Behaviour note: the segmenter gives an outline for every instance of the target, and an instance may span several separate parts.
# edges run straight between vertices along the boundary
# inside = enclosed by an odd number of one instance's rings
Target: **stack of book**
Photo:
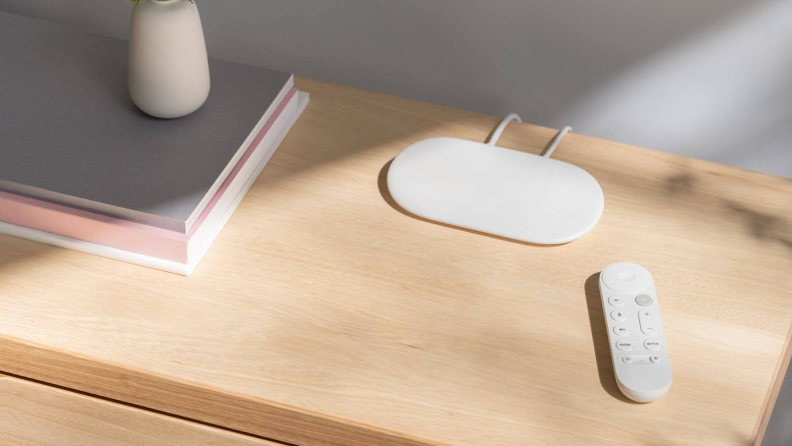
[[[0,12],[0,229],[2,233],[186,275],[195,267],[306,106],[308,95],[295,90],[291,74],[219,60],[210,60],[212,87],[208,101],[194,114],[175,120],[154,119],[138,110],[128,97],[126,86],[126,42]]]

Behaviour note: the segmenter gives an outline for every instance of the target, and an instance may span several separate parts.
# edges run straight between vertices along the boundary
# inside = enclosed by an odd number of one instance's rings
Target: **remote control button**
[[[623,362],[636,365],[641,364],[648,364],[652,363],[651,357],[647,355],[634,355],[630,356],[626,356],[622,358]],[[629,358],[629,361],[624,359]]]
[[[656,335],[659,330],[659,326],[655,312],[652,310],[640,310],[638,314],[639,318],[640,327],[642,332],[647,335]]]
[[[618,325],[613,328],[614,333],[620,336],[629,336],[631,332],[629,328],[623,325]]]
[[[642,295],[638,295],[635,299],[635,302],[640,306],[648,306],[652,305],[653,301],[652,297],[646,294],[640,294]]]
[[[651,283],[651,275],[647,270],[639,265],[632,263],[623,262],[610,265],[601,273],[601,279],[603,284],[608,288],[616,292],[623,293],[637,293],[647,288]]]
[[[620,307],[624,305],[626,301],[625,298],[618,296],[611,296],[608,300],[609,304],[618,307]]]
[[[622,359],[623,362],[627,364],[632,364],[633,362],[633,358],[630,356],[624,356]]]
[[[617,321],[625,321],[628,319],[628,315],[625,311],[619,310],[615,310],[611,312],[611,318]]]
[[[634,342],[627,340],[620,340],[616,342],[616,346],[619,350],[624,351],[629,351],[633,350],[634,346]]]
[[[649,358],[651,362],[656,364],[661,362],[661,358],[658,356],[652,356]]]
[[[636,276],[632,272],[625,270],[620,272],[619,272],[616,277],[621,282],[632,282],[636,280]]]
[[[661,344],[659,340],[655,340],[649,339],[644,342],[644,346],[647,350],[656,351],[660,350],[661,348]]]

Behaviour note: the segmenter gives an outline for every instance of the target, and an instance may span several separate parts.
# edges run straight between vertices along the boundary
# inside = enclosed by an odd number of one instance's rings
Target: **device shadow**
[[[604,314],[599,289],[599,279],[600,273],[595,273],[586,280],[584,287],[586,301],[598,373],[601,386],[611,396],[621,401],[632,404],[641,404],[629,399],[621,393],[617,385],[612,364],[610,350],[607,333],[607,328],[604,319]]]
[[[435,221],[421,217],[411,213],[400,206],[392,197],[388,189],[387,181],[388,171],[394,159],[390,159],[381,169],[378,176],[378,189],[385,202],[395,210],[408,217],[427,223],[487,237],[528,246],[543,248],[550,248],[564,245],[565,244],[548,245],[544,245],[521,241],[507,238],[478,231]]]

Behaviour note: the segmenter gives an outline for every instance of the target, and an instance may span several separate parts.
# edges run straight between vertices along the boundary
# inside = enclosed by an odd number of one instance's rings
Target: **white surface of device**
[[[619,388],[626,397],[638,402],[651,402],[660,398],[669,391],[672,381],[672,374],[664,332],[661,321],[656,291],[651,274],[643,267],[634,263],[621,262],[610,265],[604,269],[600,275],[599,285],[616,380]]]
[[[405,210],[420,217],[451,225],[521,241],[539,244],[560,244],[570,242],[584,235],[596,225],[604,209],[604,196],[599,184],[588,172],[574,165],[549,158],[467,140],[452,138],[433,138],[421,141],[409,147],[394,159],[389,169],[387,181],[391,196]]]

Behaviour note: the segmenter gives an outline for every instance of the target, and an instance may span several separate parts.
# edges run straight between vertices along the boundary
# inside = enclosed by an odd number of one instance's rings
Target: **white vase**
[[[199,12],[195,3],[182,0],[141,0],[132,10],[129,45],[128,74],[128,87],[133,102],[145,113],[160,118],[176,118],[188,115],[201,107],[208,97],[210,86],[210,78],[206,48]]]

